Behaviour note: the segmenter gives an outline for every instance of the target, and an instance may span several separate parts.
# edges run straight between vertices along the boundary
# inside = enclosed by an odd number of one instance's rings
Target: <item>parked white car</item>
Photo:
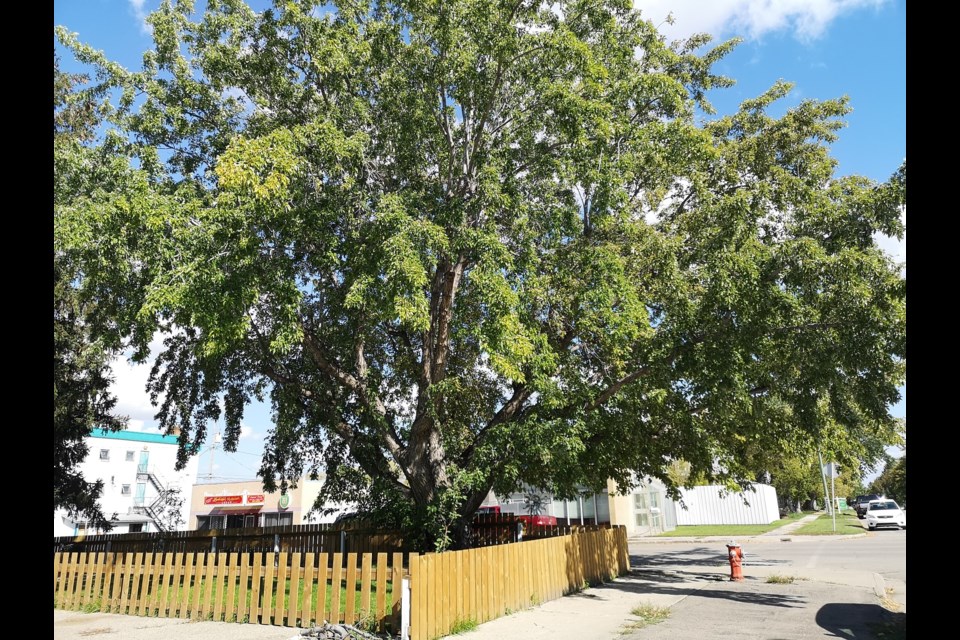
[[[906,518],[905,513],[894,500],[885,499],[873,500],[868,503],[865,519],[869,530],[874,530],[880,527],[906,528]]]

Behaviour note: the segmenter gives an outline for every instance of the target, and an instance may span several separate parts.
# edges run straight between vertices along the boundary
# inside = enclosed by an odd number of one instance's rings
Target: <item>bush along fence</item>
[[[625,528],[618,526],[609,528],[585,527],[566,535],[459,551],[406,556],[402,553],[228,552],[55,552],[54,557],[54,608],[135,615],[263,624],[306,628],[329,622],[342,622],[372,631],[399,636],[406,621],[405,636],[413,640],[430,640],[447,634],[465,622],[479,623],[624,575],[629,569]],[[403,583],[408,584],[407,607],[403,607]]]

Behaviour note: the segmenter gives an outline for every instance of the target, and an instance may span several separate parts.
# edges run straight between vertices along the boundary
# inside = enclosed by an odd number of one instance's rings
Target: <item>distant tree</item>
[[[127,71],[61,28],[58,36],[117,93],[114,124],[137,160],[122,193],[99,187],[55,231],[83,260],[83,291],[110,309],[116,328],[143,352],[158,330],[170,334],[150,376],[161,426],[182,426],[180,461],[203,442],[211,420],[225,418],[227,450],[236,448],[244,408],[252,399],[270,399],[276,420],[260,470],[266,488],[284,487],[305,472],[326,472],[323,497],[380,505],[407,525],[420,548],[450,545],[491,489],[503,495],[525,485],[563,497],[616,482],[623,490],[650,475],[676,490],[664,468],[671,458],[689,461],[692,476],[735,485],[755,478],[745,447],[774,452],[830,439],[856,453],[888,429],[905,368],[905,284],[901,269],[875,245],[874,235],[901,236],[906,164],[888,183],[837,175],[828,149],[849,110],[846,100],[802,101],[775,117],[792,86],[781,81],[728,116],[711,118],[707,93],[734,83],[712,69],[737,42],[709,46],[705,34],[672,44],[626,0],[444,0],[335,1],[318,13],[314,1],[279,1],[259,13],[237,0],[209,0],[199,16],[186,1],[164,3],[150,18],[154,42],[139,71]]]
[[[89,454],[85,439],[95,427],[111,430],[122,428],[124,419],[113,414],[116,400],[108,391],[112,379],[109,365],[114,352],[91,335],[90,323],[95,304],[81,295],[75,285],[80,275],[67,253],[55,246],[53,258],[54,285],[53,289],[54,385],[53,408],[54,445],[53,478],[54,510],[64,509],[72,516],[86,521],[94,528],[109,530],[112,525],[102,512],[98,502],[103,486],[101,481],[87,482],[77,467]],[[84,144],[92,139],[100,117],[100,105],[95,95],[74,92],[74,88],[84,77],[61,72],[58,58],[54,62],[54,217],[62,207],[76,198],[85,196],[90,189],[92,174],[89,170],[92,155]]]
[[[884,495],[895,500],[903,506],[906,502],[906,451],[901,457],[888,460],[882,473],[870,484],[870,492]]]

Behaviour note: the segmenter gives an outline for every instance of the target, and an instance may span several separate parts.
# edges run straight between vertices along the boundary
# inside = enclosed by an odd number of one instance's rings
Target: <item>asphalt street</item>
[[[674,640],[685,638],[756,640],[806,640],[828,638],[843,638],[849,640],[876,640],[878,632],[886,625],[895,624],[901,616],[905,624],[905,613],[892,613],[881,606],[872,590],[867,588],[814,581],[797,581],[791,584],[767,583],[764,579],[750,577],[740,583],[707,581],[671,605],[669,615],[665,621],[628,632],[622,636],[623,640]],[[639,586],[637,597],[642,601],[652,593],[667,594],[673,589],[669,578],[659,577]],[[673,577],[684,585],[686,578]]]

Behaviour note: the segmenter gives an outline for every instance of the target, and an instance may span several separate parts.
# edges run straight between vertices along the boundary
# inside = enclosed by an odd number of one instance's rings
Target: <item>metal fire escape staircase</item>
[[[148,516],[156,527],[158,531],[165,532],[167,529],[162,522],[162,510],[161,506],[167,491],[166,487],[159,477],[155,473],[151,472],[146,464],[138,464],[137,473],[137,481],[145,481],[152,485],[157,492],[157,496],[150,505],[144,504],[134,505],[134,512]]]

